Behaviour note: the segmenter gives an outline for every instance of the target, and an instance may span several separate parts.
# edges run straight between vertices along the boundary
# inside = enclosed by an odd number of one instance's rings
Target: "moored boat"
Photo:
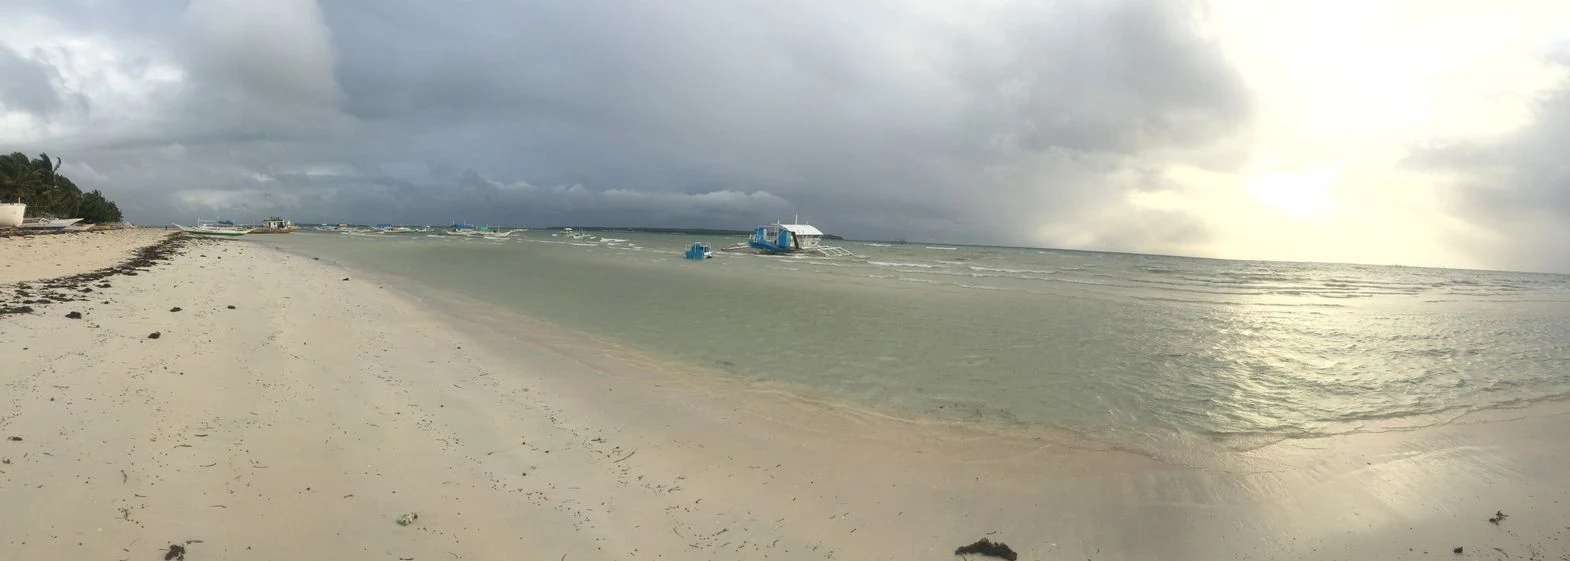
[[[684,258],[690,260],[701,260],[708,259],[713,257],[711,248],[707,243],[701,242],[693,242],[684,254]]]
[[[850,251],[840,247],[822,246],[823,232],[811,225],[798,223],[786,224],[776,222],[772,225],[758,226],[745,244],[737,244],[723,249],[732,251],[750,248],[764,254],[774,255],[783,254],[812,254],[829,257],[840,257],[853,255]]]
[[[198,219],[196,226],[190,227],[174,224],[178,228],[186,234],[210,237],[235,238],[250,233],[253,229],[237,226],[231,221],[207,221]]]
[[[495,231],[484,225],[478,227],[463,223],[456,223],[443,233],[452,235],[456,235],[489,239],[498,239],[507,237],[515,230],[501,231]]]
[[[253,229],[249,232],[255,234],[283,234],[295,232],[295,227],[292,221],[275,216],[262,221],[261,227]]]

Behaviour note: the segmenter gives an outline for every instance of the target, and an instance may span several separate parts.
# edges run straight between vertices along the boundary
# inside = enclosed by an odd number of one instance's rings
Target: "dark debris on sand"
[[[988,539],[984,538],[975,543],[955,549],[954,555],[968,555],[972,554],[988,556],[1000,558],[1009,561],[1017,561],[1018,555],[1008,546],[1000,542],[993,542]]]
[[[131,258],[115,266],[75,275],[46,280],[18,283],[9,295],[0,291],[0,315],[32,313],[36,311],[29,305],[42,305],[60,302],[87,301],[92,287],[108,289],[111,285],[103,280],[117,275],[132,276],[149,269],[160,262],[169,260],[187,246],[198,242],[190,238],[181,236],[172,236],[153,244],[136,250]]]
[[[164,556],[164,561],[183,561],[187,552],[185,546],[196,544],[203,543],[203,540],[195,539],[190,540],[185,540],[183,544],[179,543],[171,544]]]
[[[73,311],[68,313],[65,317],[69,319],[82,319],[83,315],[77,311]]]
[[[161,332],[152,332],[146,337],[149,339],[159,339],[161,336]]]

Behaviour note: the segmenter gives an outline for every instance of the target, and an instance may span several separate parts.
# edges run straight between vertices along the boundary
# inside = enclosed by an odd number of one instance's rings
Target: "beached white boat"
[[[207,221],[198,219],[196,226],[190,227],[174,224],[178,228],[186,234],[211,237],[233,238],[243,236],[251,232],[251,228],[237,226],[231,221]]]
[[[58,219],[37,217],[25,219],[17,228],[26,229],[49,230],[59,231],[74,225],[82,220],[81,218],[67,219]]]
[[[14,203],[0,203],[0,227],[18,227],[24,222],[25,210],[27,205],[23,203],[18,202]]]

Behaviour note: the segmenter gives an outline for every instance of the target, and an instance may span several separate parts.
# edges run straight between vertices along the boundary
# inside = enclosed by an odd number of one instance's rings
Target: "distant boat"
[[[850,251],[840,247],[824,246],[820,243],[825,235],[817,228],[807,224],[788,224],[776,223],[768,226],[758,226],[745,244],[737,244],[723,249],[731,251],[750,248],[764,254],[795,254],[808,253],[830,257],[840,257],[853,255]]]
[[[563,237],[576,240],[595,240],[596,236],[582,232],[573,230],[573,228],[567,227],[560,232],[552,234],[553,237]]]
[[[251,233],[258,234],[282,234],[294,232],[295,228],[291,221],[275,216],[263,221],[261,227],[251,231]]]
[[[215,237],[235,238],[250,233],[253,229],[236,226],[232,221],[207,221],[198,219],[196,226],[190,227],[174,224],[178,228],[184,233],[193,235]]]
[[[487,226],[482,226],[476,227],[468,224],[460,223],[455,223],[444,233],[448,234],[489,239],[496,239],[505,238],[511,234],[514,230],[502,232],[492,230]]]
[[[60,230],[64,230],[82,220],[81,218],[69,219],[62,219],[40,218],[37,217],[24,220],[18,227],[22,229]]]

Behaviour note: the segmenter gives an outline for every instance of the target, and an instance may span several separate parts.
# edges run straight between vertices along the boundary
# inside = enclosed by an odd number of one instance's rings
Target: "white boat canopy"
[[[823,236],[824,234],[814,226],[802,224],[780,224],[779,227],[791,232],[794,236]]]

